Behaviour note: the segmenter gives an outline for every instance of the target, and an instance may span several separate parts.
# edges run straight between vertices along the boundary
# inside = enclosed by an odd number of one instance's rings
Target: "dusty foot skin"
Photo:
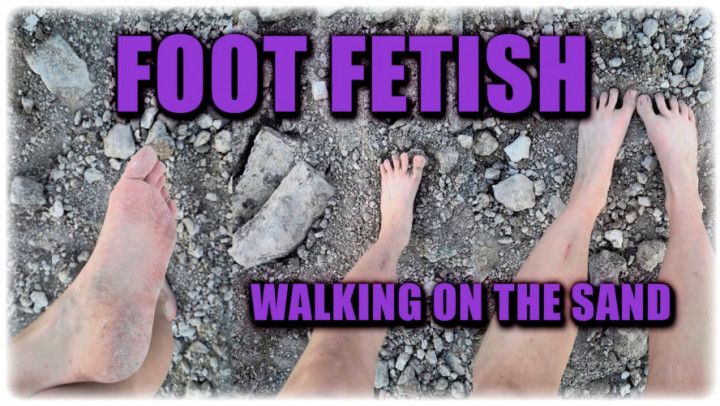
[[[175,295],[166,280],[162,288],[156,304],[152,335],[148,354],[139,370],[123,381],[108,384],[92,382],[83,382],[59,386],[51,388],[38,394],[37,397],[112,397],[117,396],[128,397],[132,396],[143,397],[150,397],[155,395],[162,385],[171,367],[173,351],[173,337],[171,322],[175,317],[177,309]]]
[[[393,156],[392,161],[386,160],[380,165],[381,181],[381,201],[380,205],[381,215],[381,226],[378,240],[402,250],[408,244],[412,225],[413,213],[413,203],[421,180],[426,158],[419,155],[414,156],[410,168],[409,157],[407,153],[403,153],[399,156]]]
[[[699,200],[697,168],[697,155],[698,143],[695,116],[693,112],[684,101],[679,101],[675,98],[670,99],[668,106],[662,94],[655,94],[655,100],[659,114],[654,113],[651,100],[648,95],[639,96],[637,110],[646,127],[648,136],[653,145],[662,169],[667,197],[666,202],[669,213],[675,200],[679,198],[695,200],[695,204],[701,211],[701,204]]]
[[[616,89],[612,89],[608,92],[602,92],[599,98],[593,97],[591,101],[591,113],[588,118],[580,122],[579,128],[577,162],[577,170],[571,196],[571,200],[587,206],[590,210],[599,213],[605,205],[615,159],[625,136],[630,120],[635,109],[637,91],[633,89],[627,91],[624,96],[621,109],[616,108],[620,92]]]
[[[13,340],[14,372],[13,385],[19,393],[29,394],[57,385],[81,381],[107,383],[121,381],[136,372],[146,357],[150,343],[156,304],[163,285],[168,264],[175,240],[175,216],[177,209],[165,185],[164,167],[151,147],[144,147],[130,160],[124,173],[112,191],[101,232],[91,257],[76,279],[40,318]],[[60,368],[57,374],[43,374],[36,364],[49,368]],[[32,351],[33,346],[43,348],[43,354]],[[174,305],[167,309],[174,313]]]

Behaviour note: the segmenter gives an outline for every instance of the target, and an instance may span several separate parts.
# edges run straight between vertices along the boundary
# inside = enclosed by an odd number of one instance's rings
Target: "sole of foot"
[[[663,95],[658,93],[654,97],[658,113],[654,110],[651,97],[647,95],[639,96],[637,109],[638,113],[645,125],[648,136],[653,146],[662,170],[667,196],[668,212],[672,203],[676,199],[696,199],[699,206],[697,162],[698,136],[695,114],[685,102],[674,97],[667,101]]]
[[[589,210],[599,213],[605,205],[610,184],[614,162],[623,141],[636,105],[637,91],[633,89],[627,90],[622,100],[622,106],[618,108],[619,89],[611,89],[607,92],[603,92],[597,97],[591,97],[591,111],[590,116],[580,122],[578,132],[577,167],[575,179],[570,200],[587,206]]]
[[[425,156],[417,155],[410,161],[408,153],[403,153],[398,156],[394,155],[390,160],[386,160],[380,165],[381,183],[381,197],[380,201],[381,225],[379,239],[385,243],[400,251],[408,244],[413,220],[413,204],[422,176],[426,160]]]
[[[156,306],[161,290],[169,290],[165,275],[175,241],[175,218],[177,211],[165,184],[165,168],[152,147],[144,147],[134,155],[111,193],[107,211],[97,243],[86,265],[62,297],[62,314],[74,320],[65,323],[75,331],[71,353],[80,378],[86,381],[109,383],[126,379],[138,370],[146,357],[150,343]],[[166,312],[174,317],[175,305],[174,295]]]

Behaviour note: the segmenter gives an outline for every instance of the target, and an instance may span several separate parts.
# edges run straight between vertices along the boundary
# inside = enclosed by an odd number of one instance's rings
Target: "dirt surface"
[[[61,293],[83,267],[97,237],[110,192],[125,161],[105,155],[104,140],[115,124],[129,124],[138,147],[147,141],[149,125],[161,120],[172,140],[166,161],[171,192],[180,209],[176,247],[167,275],[178,299],[173,366],[159,396],[243,394],[265,396],[277,393],[307,343],[308,329],[257,329],[249,322],[246,293],[248,280],[338,281],[372,242],[379,228],[379,162],[393,153],[408,150],[424,152],[431,160],[417,197],[413,235],[399,266],[400,279],[416,281],[429,289],[439,281],[509,281],[568,197],[575,169],[576,121],[530,117],[516,120],[459,118],[450,107],[444,118],[378,119],[367,114],[368,91],[360,91],[360,111],[355,120],[335,120],[321,92],[313,96],[313,82],[328,81],[328,41],[330,34],[474,33],[487,37],[500,32],[516,32],[536,39],[539,34],[580,33],[592,37],[592,91],[634,86],[642,92],[660,92],[685,98],[695,111],[699,122],[701,187],[708,231],[713,229],[711,190],[713,184],[711,98],[714,58],[711,42],[713,28],[707,10],[597,9],[550,9],[535,10],[493,9],[375,11],[356,9],[317,11],[206,9],[69,11],[52,9],[20,10],[10,22],[10,181],[20,177],[16,199],[10,208],[10,292],[8,306],[11,335],[28,325]],[[275,119],[268,90],[258,113],[249,119],[229,121],[210,110],[192,120],[174,120],[159,113],[146,123],[117,117],[114,105],[114,34],[155,32],[158,36],[179,31],[191,32],[208,45],[222,33],[309,33],[314,53],[302,66],[302,113],[298,119]],[[336,193],[297,249],[282,258],[245,270],[227,253],[239,224],[232,215],[234,186],[241,176],[257,133],[266,125],[294,142],[294,153],[321,173]],[[598,278],[629,282],[654,280],[668,234],[661,174],[640,119],[635,115],[615,167],[609,202],[596,224],[590,249],[592,273]],[[381,351],[375,389],[380,397],[427,396],[465,397],[472,391],[471,360],[484,335],[480,329],[427,326],[419,328],[392,328]],[[647,332],[639,329],[581,329],[562,382],[562,396],[637,396],[643,392],[647,373]],[[92,88],[74,107],[63,97],[57,97],[29,65],[27,56],[58,34],[87,66]],[[531,180],[535,200],[532,208],[514,212],[495,200],[492,186],[518,172]],[[513,163],[503,149],[523,134],[531,140],[529,157]],[[416,64],[409,59],[412,75],[405,92],[417,101]],[[449,68],[448,91],[453,107],[455,70]],[[222,130],[231,131],[229,150],[217,140]],[[147,108],[157,105],[152,90],[144,96]],[[270,90],[270,64],[265,64],[265,89]],[[490,136],[500,145],[492,150]]]

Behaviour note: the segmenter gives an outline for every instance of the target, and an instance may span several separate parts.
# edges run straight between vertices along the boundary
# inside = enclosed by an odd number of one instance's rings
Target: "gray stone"
[[[498,141],[493,137],[491,133],[487,131],[483,131],[480,136],[474,148],[475,153],[481,156],[487,156],[493,153],[499,146]]]
[[[174,154],[175,148],[175,143],[173,138],[169,134],[165,124],[159,120],[153,124],[148,133],[148,136],[145,144],[153,147],[157,153],[158,157],[162,160],[165,160],[169,158]]]
[[[245,169],[235,188],[236,192],[233,198],[233,214],[235,218],[242,222],[246,221],[256,214],[291,169],[295,159],[293,145],[274,130],[264,126],[257,135],[246,164]]]
[[[663,261],[666,250],[666,244],[662,241],[658,240],[642,241],[638,246],[636,257],[639,266],[646,271],[652,271]]]
[[[48,307],[49,302],[45,293],[41,291],[33,291],[30,295],[30,299],[33,304],[33,311],[36,313],[40,312],[44,308]]]
[[[504,148],[504,151],[509,158],[513,162],[518,162],[524,159],[529,157],[530,148],[531,144],[531,139],[525,135],[521,135],[515,140],[510,144]]]
[[[457,164],[459,157],[459,152],[455,148],[451,147],[446,147],[436,153],[436,158],[438,162],[439,166],[439,173],[444,174],[451,172]]]
[[[472,148],[473,144],[473,138],[471,135],[465,134],[461,134],[457,136],[457,140],[461,147],[465,149],[469,149]]]
[[[590,283],[597,286],[602,283],[612,283],[617,284],[619,280],[619,275],[625,272],[627,268],[625,259],[617,253],[607,250],[603,250],[600,252],[589,257],[588,278]]]
[[[458,356],[453,353],[449,352],[444,357],[446,363],[452,371],[459,376],[465,376],[465,368],[462,362]]]
[[[375,377],[375,382],[374,384],[375,388],[380,389],[385,387],[389,385],[390,381],[389,376],[388,364],[384,361],[380,361],[376,364]]]
[[[62,37],[55,35],[38,46],[33,53],[27,54],[25,58],[31,70],[40,76],[50,92],[60,99],[63,103],[71,107],[77,107],[85,95],[92,89],[93,85],[90,80],[86,63],[82,60]]]
[[[208,114],[200,114],[195,121],[200,128],[204,130],[206,130],[212,127],[213,121],[212,117]]]
[[[453,34],[458,35],[463,32],[462,10],[458,8],[449,9],[429,8],[425,8],[420,10],[418,21],[415,27],[414,32],[418,34]]]
[[[702,59],[698,59],[695,63],[688,71],[686,78],[687,82],[693,86],[697,85],[701,82],[704,71],[705,61]]]
[[[304,240],[313,222],[323,214],[329,200],[334,194],[334,188],[325,180],[321,174],[307,164],[301,161],[292,169],[256,215],[252,219],[237,230],[233,236],[233,243],[229,252],[236,262],[245,268],[249,268],[289,254]]]
[[[216,151],[221,153],[225,153],[229,152],[231,148],[231,144],[232,134],[227,130],[222,130],[215,135],[213,141],[213,147]]]
[[[37,27],[37,25],[40,19],[37,15],[33,14],[30,14],[24,18],[23,29],[24,29],[30,33],[34,33]]]
[[[659,28],[659,24],[657,20],[653,18],[647,18],[643,23],[643,32],[648,38],[652,38],[653,36],[657,34]]]
[[[710,13],[705,8],[699,11],[698,15],[693,22],[693,26],[697,29],[704,29],[710,26],[712,21],[712,17]]]
[[[565,204],[559,196],[555,195],[551,195],[548,201],[547,207],[547,211],[555,218],[559,216],[565,208]]]
[[[520,174],[515,174],[493,186],[493,193],[496,200],[512,211],[521,211],[535,206],[535,198],[533,182],[524,175]]]
[[[450,389],[449,391],[452,397],[457,399],[465,397],[465,388],[463,384],[459,381],[455,381],[450,385]]]
[[[32,207],[43,206],[46,202],[44,195],[44,189],[43,185],[31,179],[22,176],[18,176],[12,179],[11,186],[10,203],[24,207]]]
[[[411,357],[411,354],[410,354],[406,352],[402,352],[398,357],[396,360],[395,365],[395,369],[402,371],[404,370],[407,364]]]
[[[97,169],[92,167],[87,169],[84,172],[84,177],[85,181],[91,184],[95,182],[101,181],[104,180],[104,174],[100,171]]]
[[[471,258],[473,267],[474,282],[483,282],[487,277],[499,260],[499,246],[494,238],[478,238],[472,243],[471,254]]]
[[[622,359],[639,359],[643,357],[647,354],[648,346],[648,333],[646,329],[636,328],[608,328],[606,334],[612,341],[614,352]]]
[[[155,107],[147,107],[143,112],[140,119],[140,124],[141,128],[146,129],[150,129],[153,123],[158,112],[158,109]]]
[[[312,81],[311,86],[313,99],[316,101],[319,101],[328,99],[328,92],[326,82],[321,80],[315,80],[317,81]]]
[[[697,95],[697,99],[699,103],[704,104],[709,103],[712,98],[712,94],[708,91],[699,91]]]
[[[623,38],[625,34],[625,29],[623,24],[620,20],[616,19],[610,19],[603,24],[601,29],[604,34],[607,38],[615,40]]]
[[[198,133],[193,144],[194,148],[199,148],[205,145],[209,142],[211,138],[211,134],[209,131],[203,130]]]
[[[123,124],[117,124],[112,127],[104,139],[104,154],[108,157],[122,159],[126,159],[133,155],[136,149],[135,143],[131,128],[129,125]]]
[[[607,230],[604,235],[605,239],[609,241],[614,248],[618,249],[622,248],[623,244],[623,234],[621,230]]]
[[[246,34],[253,33],[257,33],[259,27],[257,19],[253,13],[248,10],[242,10],[236,14],[236,24],[233,28],[234,32]]]

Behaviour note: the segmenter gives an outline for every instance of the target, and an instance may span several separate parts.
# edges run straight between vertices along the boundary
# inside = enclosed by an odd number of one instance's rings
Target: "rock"
[[[51,207],[49,211],[50,215],[55,218],[59,218],[63,216],[64,214],[64,208],[63,204],[60,200],[56,200]]]
[[[417,397],[420,393],[420,384],[418,380],[417,375],[414,368],[407,368],[399,375],[397,382],[397,390],[400,395],[404,397]]]
[[[94,168],[90,168],[86,169],[84,173],[84,177],[85,181],[91,184],[95,182],[101,181],[104,180],[104,174],[100,171],[98,169]]]
[[[494,168],[490,167],[485,170],[484,174],[484,178],[490,180],[496,180],[500,178],[501,172],[499,169]]]
[[[701,82],[704,71],[704,67],[705,63],[703,59],[698,59],[695,63],[688,71],[687,74],[686,79],[688,83],[694,86],[698,85]]]
[[[248,34],[253,33],[257,33],[259,27],[257,19],[253,13],[248,10],[242,10],[236,14],[236,25],[233,30],[234,32],[239,33]]]
[[[612,68],[616,68],[621,66],[623,62],[622,58],[618,57],[616,58],[614,58],[608,61],[608,65]]]
[[[205,344],[199,341],[193,341],[189,347],[188,346],[188,351],[192,353],[201,354],[207,354],[211,351],[210,350]]]
[[[473,280],[476,282],[483,282],[487,277],[499,260],[499,246],[494,238],[478,238],[473,241],[471,252],[471,258],[473,266]]]
[[[518,162],[521,160],[529,157],[530,148],[531,144],[531,139],[525,135],[521,135],[514,141],[510,144],[504,148],[506,154],[512,162]]]
[[[710,102],[712,98],[712,94],[708,91],[699,91],[697,95],[697,99],[699,103],[704,104]]]
[[[461,147],[465,149],[469,149],[472,148],[473,144],[473,138],[471,135],[465,134],[461,134],[457,136],[457,140]]]
[[[610,39],[617,40],[623,38],[625,34],[624,30],[625,31],[623,23],[617,19],[610,19],[603,24],[601,29],[605,36]]]
[[[141,128],[146,129],[150,129],[153,123],[158,112],[158,109],[155,107],[147,107],[143,112],[140,119],[140,124]]]
[[[682,60],[683,59],[678,58],[673,61],[673,63],[671,69],[675,74],[680,74],[682,70],[684,64]]]
[[[158,157],[162,160],[167,160],[174,154],[175,148],[175,143],[173,138],[169,134],[165,124],[159,120],[153,124],[148,133],[148,136],[144,145],[149,145],[153,147],[157,153]]]
[[[535,203],[535,196],[533,188],[533,182],[524,175],[520,174],[515,174],[493,186],[493,193],[496,200],[512,211],[519,211],[534,207]]]
[[[212,117],[208,114],[200,114],[195,121],[200,128],[204,130],[208,130],[212,127],[213,121]]]
[[[488,156],[494,152],[499,146],[498,141],[487,131],[483,131],[480,135],[478,141],[475,145],[474,150],[475,153],[481,156]]]
[[[71,107],[77,107],[84,96],[92,89],[93,85],[90,80],[86,63],[80,59],[68,43],[60,35],[55,35],[38,46],[33,53],[27,54],[25,58],[31,70],[40,76],[48,89],[52,93],[65,104]]]
[[[32,111],[34,107],[34,100],[31,99],[26,97],[21,97],[21,105],[25,113],[28,114],[32,113]]]
[[[438,162],[439,166],[439,172],[442,174],[446,174],[452,171],[456,165],[459,159],[459,152],[455,148],[451,147],[446,147],[436,153],[436,158]]]
[[[34,14],[30,14],[25,17],[23,25],[23,29],[24,29],[31,34],[35,32],[38,23],[40,19],[37,15]]]
[[[49,303],[47,297],[45,293],[41,291],[33,291],[30,295],[30,299],[33,304],[33,311],[36,313],[40,312],[42,309],[47,307]]]
[[[294,11],[290,8],[259,8],[258,12],[260,19],[264,22],[276,22],[286,18],[290,16]]]
[[[642,269],[649,272],[654,270],[663,261],[666,250],[666,245],[663,241],[657,240],[652,240],[650,241],[644,241],[639,244],[636,255],[637,262]]]
[[[289,172],[295,160],[293,146],[278,133],[270,128],[263,127],[257,135],[246,164],[245,169],[235,188],[236,192],[233,198],[233,216],[242,222],[247,221],[259,211],[262,206]]]
[[[388,386],[390,382],[388,366],[385,361],[380,361],[376,364],[375,379],[375,385],[374,383],[375,388],[380,389]]]
[[[410,354],[406,352],[402,352],[398,357],[396,360],[395,365],[395,369],[402,371],[404,370],[409,360],[410,360],[411,354]]]
[[[43,185],[31,179],[22,176],[18,176],[12,179],[11,186],[10,201],[11,203],[19,206],[31,208],[32,207],[43,206],[46,202],[44,195],[44,189]]]
[[[452,397],[458,399],[465,397],[465,389],[464,385],[460,382],[459,381],[455,381],[450,385],[450,389],[449,391]]]
[[[613,346],[612,347],[615,352],[620,358],[629,359],[639,359],[643,357],[647,354],[648,344],[648,333],[646,329],[636,328],[611,328],[613,327],[607,329],[606,334],[612,341]]]
[[[213,141],[213,148],[218,152],[223,153],[228,153],[231,149],[231,144],[232,134],[227,130],[222,130],[215,135]]]
[[[592,255],[589,259],[588,270],[588,279],[591,284],[596,286],[602,283],[612,283],[617,284],[619,281],[619,275],[625,272],[627,268],[625,259],[617,253],[607,250],[602,250],[600,253]]]
[[[547,211],[555,218],[559,216],[565,208],[565,204],[559,196],[555,195],[551,195],[548,201],[547,207]]]
[[[328,97],[328,92],[326,82],[321,80],[312,81],[311,86],[313,99],[316,101],[326,100]]]
[[[659,28],[659,24],[657,20],[653,18],[647,18],[643,23],[643,27],[642,25],[643,33],[649,38],[651,38],[657,34]]]
[[[614,248],[618,249],[622,248],[623,244],[623,234],[621,230],[608,230],[604,235],[606,240],[608,240]]]
[[[255,266],[289,254],[304,240],[313,222],[323,214],[329,200],[334,194],[334,188],[328,184],[321,174],[307,164],[301,161],[292,169],[256,215],[247,223],[238,229],[233,236],[233,243],[229,252],[236,262],[246,268]]]
[[[131,128],[129,125],[123,124],[117,124],[112,127],[104,139],[104,154],[108,157],[122,159],[126,159],[133,155],[136,149],[135,143]]]
[[[448,380],[444,378],[441,378],[436,381],[434,385],[434,389],[437,391],[444,391],[448,388],[449,384]]]
[[[444,357],[446,364],[450,367],[451,371],[460,376],[465,376],[465,368],[462,362],[458,356],[453,353],[449,352]]]
[[[421,9],[418,21],[415,27],[414,33],[419,34],[453,34],[458,35],[463,32],[462,10],[459,8],[446,9],[430,8]]]
[[[698,14],[698,15],[693,22],[693,26],[697,29],[701,30],[709,27],[712,21],[712,17],[710,13],[705,9],[701,9]]]
[[[193,144],[193,145],[196,149],[201,147],[205,145],[209,142],[211,138],[211,134],[209,131],[203,130],[198,133]]]
[[[521,21],[525,23],[530,23],[535,22],[537,14],[537,10],[535,9],[522,7],[519,11]]]

